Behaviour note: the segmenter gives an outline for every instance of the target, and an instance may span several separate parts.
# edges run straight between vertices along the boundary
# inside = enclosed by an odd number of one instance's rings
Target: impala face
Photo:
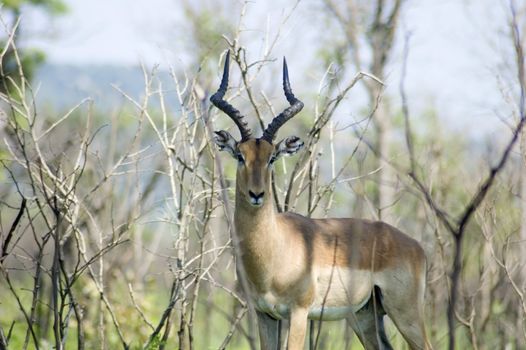
[[[274,153],[274,147],[266,141],[258,139],[251,139],[239,145],[238,151],[237,185],[240,190],[240,194],[252,205],[257,207],[262,206],[265,199],[265,193],[269,194],[268,186],[270,182],[272,164],[275,160]]]
[[[295,136],[288,137],[275,145],[262,138],[257,139],[251,138],[243,142],[237,142],[227,131],[217,131],[215,137],[215,141],[219,148],[226,151],[238,162],[236,190],[240,197],[254,207],[261,207],[268,196],[270,192],[272,166],[278,159],[284,155],[290,156],[298,152],[304,145],[303,141]]]

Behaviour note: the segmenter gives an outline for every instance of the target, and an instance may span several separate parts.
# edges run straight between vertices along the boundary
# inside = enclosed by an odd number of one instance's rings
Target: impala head
[[[237,141],[231,134],[223,130],[215,132],[215,142],[221,150],[227,151],[238,163],[237,174],[237,191],[239,196],[255,207],[261,207],[270,192],[272,164],[283,155],[293,155],[303,147],[303,142],[297,136],[290,136],[277,143],[274,142],[278,129],[283,125],[303,108],[303,103],[294,96],[290,86],[286,61],[283,62],[283,86],[285,94],[290,106],[272,120],[265,130],[260,138],[254,138],[248,126],[240,112],[223,99],[228,86],[229,66],[229,59],[230,51],[226,56],[223,76],[219,89],[210,99],[212,103],[230,117],[240,130],[241,140]]]

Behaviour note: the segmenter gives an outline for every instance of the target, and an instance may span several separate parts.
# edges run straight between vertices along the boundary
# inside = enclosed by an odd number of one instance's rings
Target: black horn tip
[[[223,75],[222,80],[220,86],[221,89],[226,89],[228,84],[229,74],[229,64],[230,54],[230,50],[228,50],[226,56],[224,66]]]
[[[230,51],[231,50],[227,49],[225,60],[225,66],[228,66],[230,58]]]
[[[285,57],[283,57],[283,78],[284,82],[286,79],[288,82],[288,69],[287,62]]]

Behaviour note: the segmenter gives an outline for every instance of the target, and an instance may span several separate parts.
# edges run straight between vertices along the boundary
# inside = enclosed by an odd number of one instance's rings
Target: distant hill
[[[105,65],[61,65],[49,63],[44,63],[37,71],[32,84],[37,93],[37,103],[39,107],[50,107],[60,110],[72,107],[85,98],[90,97],[95,101],[95,105],[98,109],[107,110],[117,107],[122,104],[125,100],[121,93],[115,89],[112,85],[116,86],[135,99],[140,98],[144,92],[144,80],[143,73],[140,67],[132,67]],[[156,76],[161,80],[164,88],[173,90],[173,82],[167,71],[159,71]],[[175,106],[175,99],[168,98],[166,102],[169,106]]]

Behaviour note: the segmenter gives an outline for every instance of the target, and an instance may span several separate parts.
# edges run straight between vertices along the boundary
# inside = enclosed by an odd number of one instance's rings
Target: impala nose
[[[251,204],[257,206],[258,206],[262,205],[265,192],[264,191],[257,194],[250,190],[249,191],[249,195]]]

